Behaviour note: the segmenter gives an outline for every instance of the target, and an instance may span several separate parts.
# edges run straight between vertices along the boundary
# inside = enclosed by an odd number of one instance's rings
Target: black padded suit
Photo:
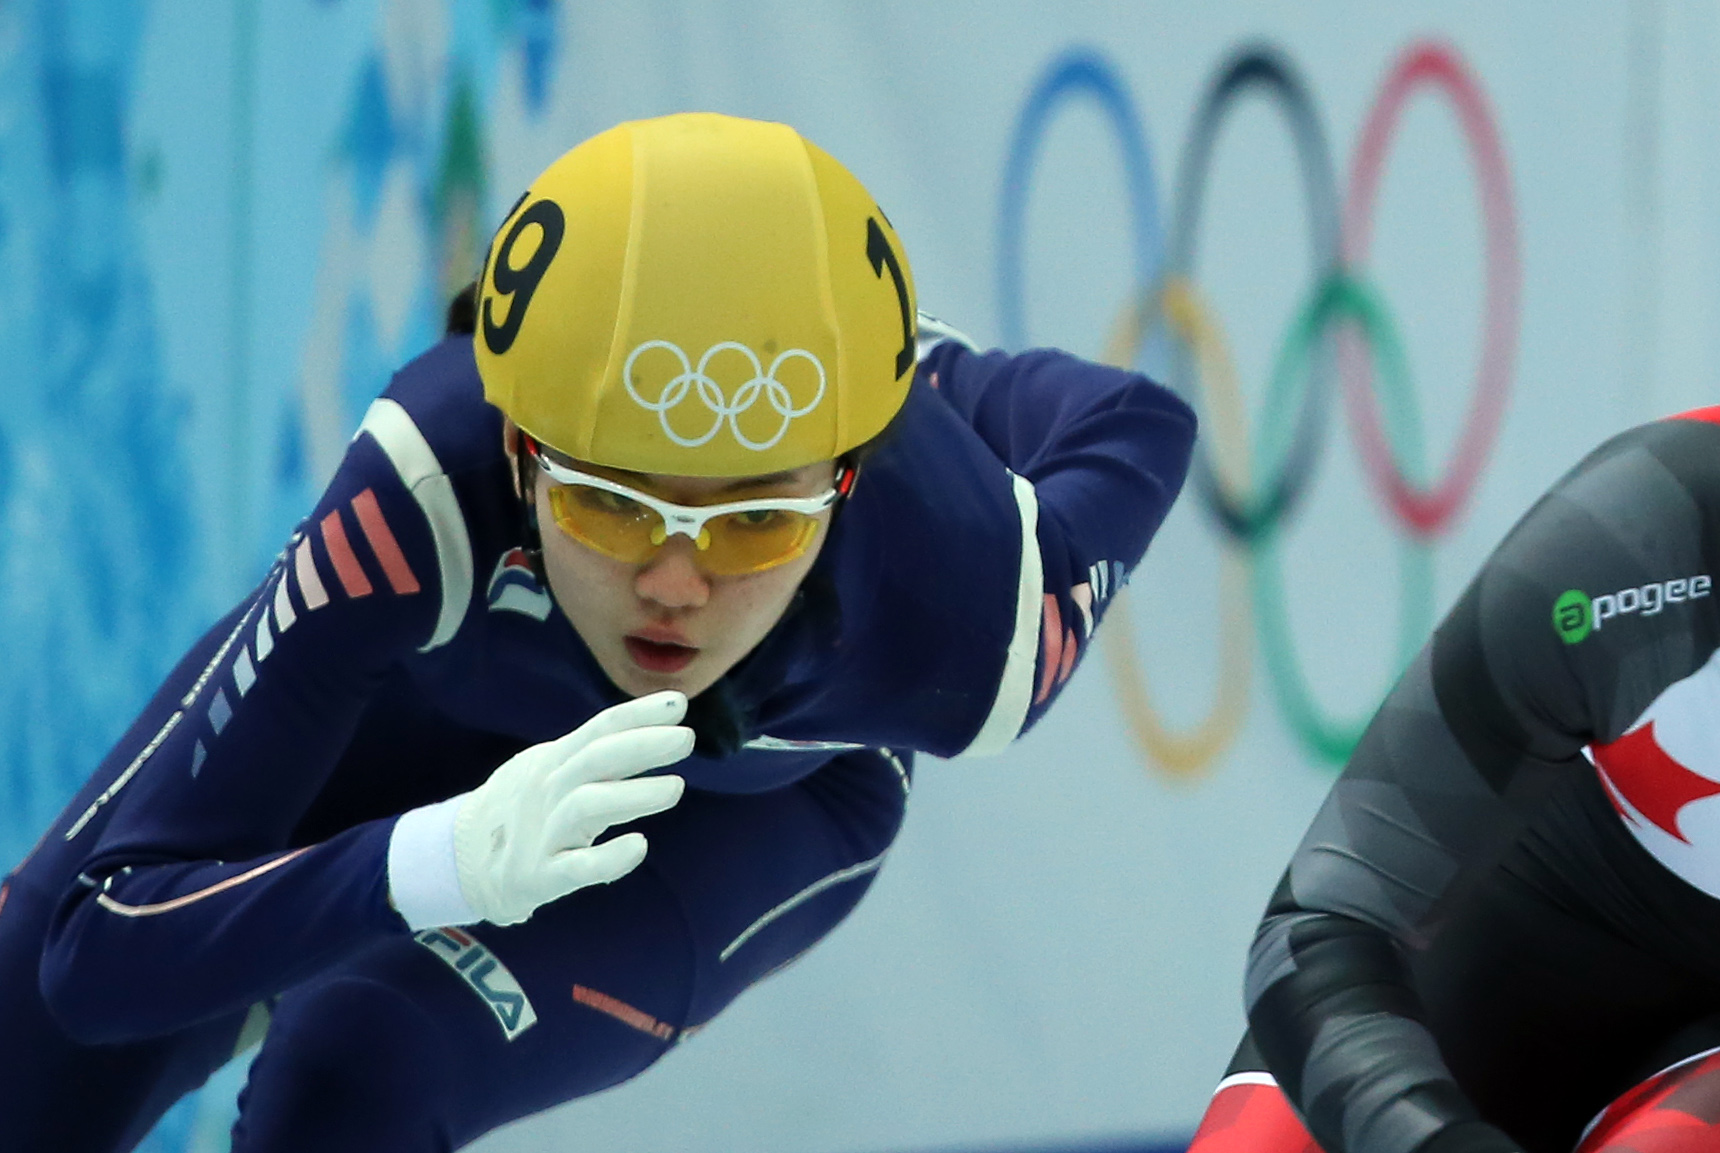
[[[1231,1071],[1267,1070],[1326,1153],[1570,1152],[1602,1109],[1661,1068],[1720,1044],[1720,593],[1720,407],[1636,428],[1597,448],[1532,507],[1500,545],[1379,710],[1292,859],[1251,946],[1245,989],[1250,1029]],[[1720,1148],[1720,1129],[1709,1129],[1706,1148]]]

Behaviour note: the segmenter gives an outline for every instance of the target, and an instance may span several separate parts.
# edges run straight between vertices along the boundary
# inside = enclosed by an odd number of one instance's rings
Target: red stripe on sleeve
[[[1065,629],[1061,620],[1060,606],[1055,595],[1047,593],[1044,597],[1044,608],[1042,618],[1043,650],[1041,678],[1033,704],[1042,704],[1047,700],[1056,681],[1057,674],[1063,659],[1063,649]]]
[[[350,545],[339,510],[330,513],[320,522],[324,543],[340,583],[349,597],[358,598],[368,595],[374,590]]]
[[[420,584],[390,529],[372,489],[367,488],[352,499],[351,504],[358,518],[362,530],[395,593],[401,595],[415,594],[422,590]]]

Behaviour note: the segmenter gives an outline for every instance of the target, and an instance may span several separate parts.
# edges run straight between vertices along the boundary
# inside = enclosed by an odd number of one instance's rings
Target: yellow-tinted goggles
[[[817,514],[831,507],[852,486],[853,469],[840,468],[833,488],[806,498],[764,498],[694,506],[671,503],[614,481],[549,460],[528,440],[528,450],[551,482],[548,496],[553,517],[561,531],[595,551],[628,564],[644,563],[674,534],[686,535],[695,544],[695,565],[712,576],[729,576],[760,572],[804,556],[816,538],[820,523]]]

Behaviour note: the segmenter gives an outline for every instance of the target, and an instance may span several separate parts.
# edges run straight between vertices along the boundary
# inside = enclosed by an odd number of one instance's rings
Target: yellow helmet
[[[538,177],[497,230],[478,286],[475,351],[486,397],[536,439],[580,461],[641,472],[696,476],[754,476],[835,458],[879,434],[905,401],[914,365],[914,288],[907,260],[887,218],[848,169],[787,126],[711,114],[682,114],[618,125],[573,148]]]

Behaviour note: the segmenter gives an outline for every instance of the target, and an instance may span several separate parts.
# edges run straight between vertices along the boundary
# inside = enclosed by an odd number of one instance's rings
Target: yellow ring
[[[1250,701],[1252,666],[1252,610],[1249,557],[1240,544],[1226,536],[1222,541],[1221,598],[1228,607],[1222,618],[1217,699],[1208,715],[1189,731],[1170,730],[1148,699],[1145,680],[1130,634],[1128,608],[1121,593],[1107,611],[1113,620],[1101,643],[1127,727],[1148,762],[1178,777],[1190,778],[1217,757],[1240,731]],[[1248,491],[1247,423],[1237,374],[1221,329],[1187,277],[1170,277],[1157,292],[1143,294],[1117,318],[1102,359],[1119,367],[1130,368],[1152,328],[1162,319],[1169,330],[1193,348],[1200,369],[1202,389],[1217,451],[1215,465],[1239,483],[1232,491]]]

